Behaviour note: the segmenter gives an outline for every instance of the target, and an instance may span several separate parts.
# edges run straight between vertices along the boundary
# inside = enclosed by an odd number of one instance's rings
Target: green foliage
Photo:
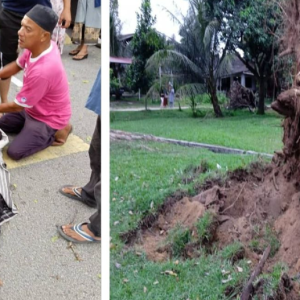
[[[227,22],[222,31],[223,36],[226,41],[230,36],[230,46],[238,57],[243,61],[259,82],[259,96],[258,113],[263,115],[264,111],[265,84],[268,78],[275,72],[274,67],[278,53],[279,45],[277,36],[282,20],[282,14],[279,4],[281,0],[277,1],[269,0],[255,0],[235,1],[227,0],[225,1],[219,1],[222,10]],[[244,53],[242,57],[237,49],[241,49]]]
[[[211,104],[211,99],[209,94],[207,93],[202,93],[204,94],[197,95],[196,98],[196,102],[202,104]],[[226,104],[228,102],[228,98],[226,96],[223,92],[219,92],[217,93],[218,99],[219,104]]]
[[[110,69],[110,90],[113,91],[114,91],[120,87],[120,85],[118,79],[115,77],[112,69]]]
[[[191,242],[191,233],[189,229],[183,227],[179,224],[177,224],[177,226],[169,232],[169,235],[167,240],[170,244],[173,258],[174,257],[180,257],[183,253],[184,249],[187,244]]]
[[[151,4],[150,0],[143,0],[141,6],[140,10],[140,14],[137,12],[137,27],[131,43],[132,46],[133,62],[127,70],[126,78],[127,80],[127,86],[131,87],[136,93],[140,88],[142,93],[145,93],[149,88],[153,79],[153,75],[145,73],[145,67],[147,60],[154,52],[165,48],[165,40],[152,28],[155,23],[156,19],[151,16]]]
[[[252,251],[257,252],[262,252],[262,251],[259,240],[255,239],[251,240],[249,243],[249,247]]]
[[[264,282],[263,287],[262,295],[263,299],[270,299],[273,297],[275,297],[278,290],[282,274],[285,272],[287,272],[288,268],[285,264],[281,263],[278,263],[273,266],[273,269],[271,273],[267,274],[263,274],[258,277],[255,282],[255,284],[257,284],[259,280],[263,279]]]
[[[119,34],[120,36],[121,30],[121,22],[118,16],[118,0],[110,0],[110,55],[115,56],[119,55],[120,49],[120,43],[118,39]]]
[[[221,250],[219,254],[221,258],[231,261],[233,257],[235,257],[239,252],[243,250],[243,246],[242,243],[238,242],[235,242],[225,247]]]
[[[217,78],[228,73],[231,66],[231,56],[227,55],[228,47],[228,43],[223,47],[220,40],[222,24],[225,22],[223,18],[220,18],[216,9],[217,4],[212,1],[211,5],[207,6],[207,1],[189,1],[190,8],[180,28],[181,43],[176,45],[174,50],[157,51],[147,62],[148,69],[156,69],[160,66],[164,69],[176,74],[176,79],[180,87],[188,85],[192,86],[203,84],[210,95],[210,100],[214,103],[213,107],[215,115],[220,118],[223,115],[219,105],[217,94]],[[195,93],[195,89],[190,89],[188,94],[184,95],[189,97],[196,96],[199,92]],[[195,109],[193,109],[193,115],[196,115]]]
[[[211,211],[206,211],[202,217],[198,220],[195,226],[197,230],[197,233],[199,241],[204,242],[209,242],[212,238],[212,228],[214,221],[214,216]]]
[[[280,247],[280,243],[276,235],[276,234],[272,228],[268,225],[266,225],[265,229],[264,238],[267,244],[268,244],[271,246],[270,257],[273,257],[276,253]]]

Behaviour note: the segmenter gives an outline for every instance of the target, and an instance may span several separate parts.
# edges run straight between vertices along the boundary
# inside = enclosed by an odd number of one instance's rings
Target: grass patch
[[[233,262],[239,259],[243,258],[244,252],[244,248],[241,242],[235,242],[223,248],[219,254],[219,256],[223,259],[233,261]]]
[[[209,242],[211,241],[213,237],[215,218],[212,212],[208,211],[206,211],[202,217],[198,220],[195,227],[196,227],[198,238],[201,243],[205,242]]]
[[[235,148],[260,152],[272,153],[276,150],[282,149],[282,131],[281,122],[282,118],[276,113],[269,111],[264,116],[253,114],[247,111],[233,111],[227,112],[225,118],[215,118],[212,113],[211,109],[200,109],[205,113],[205,117],[201,118],[192,118],[191,110],[182,110],[184,111],[172,110],[144,111],[138,112],[114,112],[114,120],[111,124],[111,128],[132,132],[136,132],[175,139],[212,144]]]
[[[263,295],[259,295],[264,299],[271,299],[276,296],[276,293],[278,290],[282,274],[285,272],[287,272],[288,268],[285,264],[281,263],[277,263],[277,264],[273,266],[273,269],[271,273],[265,274],[260,275],[256,280],[255,283],[256,284],[261,280],[263,280],[264,284],[263,285]],[[256,296],[253,298],[257,300],[262,299]]]
[[[177,226],[172,230],[169,233],[167,242],[170,244],[172,255],[172,257],[178,257],[182,256],[184,249],[187,244],[191,242],[191,233],[189,229],[183,227],[179,224],[177,224]]]
[[[274,230],[268,225],[266,225],[265,230],[265,239],[266,243],[270,245],[271,246],[270,257],[273,257],[279,249],[280,247],[280,243]]]
[[[190,260],[173,259],[167,262],[155,263],[147,260],[144,255],[136,254],[134,250],[126,249],[120,239],[119,234],[135,228],[142,217],[151,212],[155,212],[158,206],[162,204],[166,197],[178,190],[183,190],[193,194],[195,184],[202,181],[205,176],[211,176],[223,174],[228,170],[244,167],[255,160],[255,156],[245,156],[218,154],[202,149],[188,148],[175,145],[150,142],[112,142],[110,150],[110,175],[111,203],[110,207],[111,233],[111,287],[111,299],[131,299],[135,300],[144,299],[158,300],[165,299],[206,299],[217,300],[228,299],[237,292],[249,275],[249,267],[243,260],[238,262],[244,270],[240,274],[232,263],[232,258],[239,248],[235,245],[227,249],[227,255],[209,254]],[[177,231],[172,241],[174,245],[174,253],[179,253],[189,239],[189,234],[183,231],[181,236]],[[204,164],[205,160],[206,174],[198,174],[191,182],[184,184],[182,179],[186,172]],[[177,276],[166,275],[165,270],[172,270]],[[222,284],[222,280],[227,280],[230,274],[231,281]],[[222,270],[230,271],[229,275],[222,274]],[[221,165],[223,169],[217,169],[217,164]],[[207,225],[202,224],[203,232]]]

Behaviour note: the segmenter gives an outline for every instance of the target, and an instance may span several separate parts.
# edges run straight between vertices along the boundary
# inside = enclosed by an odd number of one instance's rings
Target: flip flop
[[[81,188],[80,187],[76,187],[71,185],[65,185],[63,186],[59,189],[59,191],[60,193],[65,196],[74,200],[82,201],[81,193],[77,190]],[[72,189],[72,190],[74,194],[74,195],[67,193],[63,191],[64,188],[68,188]]]
[[[90,207],[95,208],[97,207],[96,201],[95,203],[88,202],[84,200],[81,196],[81,193],[77,190],[81,188],[82,187],[76,187],[72,185],[63,185],[59,190],[60,193],[65,196],[71,199],[76,200]],[[72,195],[63,191],[64,188],[71,188],[74,194],[75,195]]]
[[[65,239],[70,242],[77,243],[100,243],[101,241],[102,240],[97,240],[82,230],[82,226],[87,224],[89,223],[83,222],[84,223],[75,224],[70,228],[80,236],[86,240],[84,241],[80,241],[73,238],[69,236],[63,231],[62,226],[57,227],[57,229],[60,235]]]

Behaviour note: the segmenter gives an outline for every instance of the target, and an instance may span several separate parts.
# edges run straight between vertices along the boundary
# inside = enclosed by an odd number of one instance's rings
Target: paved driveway
[[[74,250],[80,261],[76,259],[72,249],[68,248],[68,243],[58,236],[55,225],[67,223],[74,219],[76,223],[85,221],[95,210],[64,197],[57,192],[60,185],[69,184],[83,185],[88,181],[90,174],[89,162],[87,150],[96,122],[96,115],[84,108],[85,103],[97,73],[100,66],[100,49],[91,46],[88,59],[78,62],[72,61],[68,53],[73,47],[67,44],[62,57],[68,76],[72,101],[73,115],[71,121],[74,127],[73,136],[81,146],[77,149],[72,142],[66,144],[65,149],[53,157],[45,150],[36,161],[35,156],[16,166],[9,164],[11,178],[13,199],[19,210],[19,215],[1,227],[2,231],[0,235],[0,300],[37,300],[86,299],[91,300],[100,298],[100,255],[101,245],[75,245]],[[13,100],[18,89],[17,85],[13,83],[10,93],[10,99]],[[16,83],[23,78],[18,74]]]

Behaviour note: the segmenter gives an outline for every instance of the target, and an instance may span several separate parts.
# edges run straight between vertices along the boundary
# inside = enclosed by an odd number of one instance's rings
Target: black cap
[[[37,24],[43,29],[48,32],[52,33],[58,21],[58,17],[56,13],[50,8],[39,4],[37,4],[25,15]]]

